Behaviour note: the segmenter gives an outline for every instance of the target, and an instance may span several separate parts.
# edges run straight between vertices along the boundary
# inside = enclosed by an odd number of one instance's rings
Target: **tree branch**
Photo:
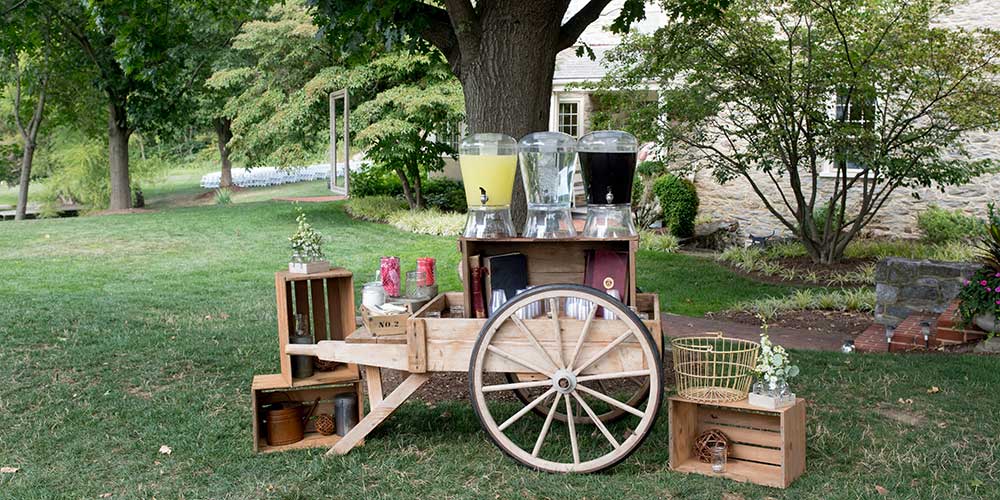
[[[590,0],[587,4],[569,19],[565,24],[560,27],[557,45],[557,51],[563,50],[572,46],[587,27],[599,18],[604,9],[610,2],[610,0]]]
[[[479,49],[481,28],[479,24],[479,17],[470,0],[445,0],[444,2],[461,55],[469,59],[476,59]]]

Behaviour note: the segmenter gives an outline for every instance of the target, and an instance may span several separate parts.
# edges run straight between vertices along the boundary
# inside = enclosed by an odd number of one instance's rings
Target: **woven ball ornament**
[[[712,449],[718,446],[725,446],[727,458],[730,450],[728,438],[721,430],[715,429],[708,429],[699,435],[695,441],[693,448],[694,453],[702,463],[711,463],[712,459]]]
[[[315,428],[318,433],[327,436],[331,435],[335,433],[335,422],[333,417],[328,414],[322,414],[317,417],[315,421]]]

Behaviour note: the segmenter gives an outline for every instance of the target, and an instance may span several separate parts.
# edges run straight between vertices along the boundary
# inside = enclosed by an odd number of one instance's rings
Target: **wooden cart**
[[[438,296],[408,319],[405,336],[375,337],[362,327],[344,340],[321,341],[313,345],[287,345],[284,352],[365,366],[371,411],[329,451],[343,455],[357,445],[436,372],[468,372],[470,400],[486,434],[504,453],[525,466],[549,472],[595,472],[614,466],[635,451],[653,428],[663,397],[661,358],[662,348],[658,296],[635,291],[635,257],[638,238],[543,240],[522,239],[482,240],[462,238],[459,242],[465,267],[471,254],[486,256],[518,251],[527,256],[531,289],[512,298],[488,319],[470,318],[471,293],[446,293]],[[584,252],[596,249],[615,249],[629,253],[629,291],[621,302],[601,291],[584,286]],[[379,367],[407,371],[410,375],[384,398]],[[568,317],[563,312],[568,299],[591,305],[580,319]],[[545,315],[528,318],[524,306],[540,301]],[[463,269],[465,291],[470,290],[468,268]],[[533,412],[541,418],[522,418]]]

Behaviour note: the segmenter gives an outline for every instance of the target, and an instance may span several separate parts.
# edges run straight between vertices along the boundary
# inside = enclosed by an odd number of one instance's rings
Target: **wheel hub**
[[[564,369],[560,369],[555,372],[552,380],[554,389],[561,394],[568,394],[574,391],[576,386],[576,376],[570,371]]]

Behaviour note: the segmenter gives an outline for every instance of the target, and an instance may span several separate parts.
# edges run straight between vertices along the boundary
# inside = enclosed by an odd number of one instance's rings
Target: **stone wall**
[[[969,279],[981,266],[977,264],[969,263],[941,262],[890,257],[878,262],[876,268],[876,300],[875,319],[877,323],[888,325],[897,325],[907,316],[913,313],[926,313],[941,314],[958,294],[965,280]]]

